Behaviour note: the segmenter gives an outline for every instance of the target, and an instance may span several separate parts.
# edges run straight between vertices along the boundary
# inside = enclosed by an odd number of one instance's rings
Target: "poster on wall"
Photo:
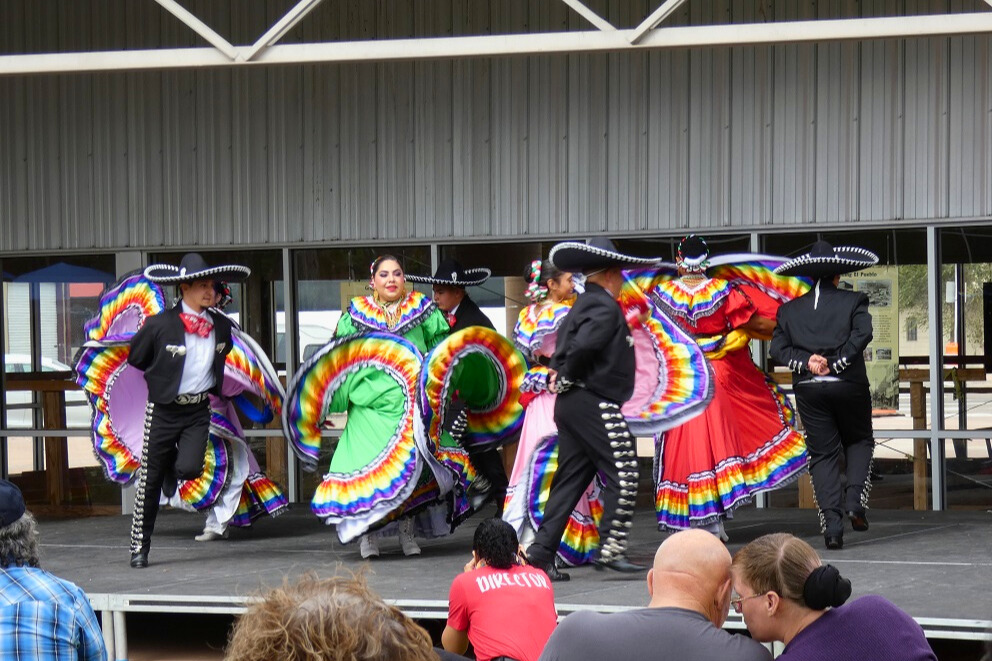
[[[873,339],[865,351],[865,361],[870,385],[873,410],[879,411],[897,411],[899,407],[899,382],[898,283],[897,266],[877,266],[842,277],[841,287],[847,284],[857,291],[862,291],[868,295],[873,327]]]

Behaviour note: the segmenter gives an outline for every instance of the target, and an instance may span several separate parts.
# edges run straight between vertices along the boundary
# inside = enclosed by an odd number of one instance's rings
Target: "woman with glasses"
[[[733,558],[732,569],[734,595],[730,603],[743,618],[752,637],[760,642],[782,641],[786,650],[777,658],[789,661],[832,661],[836,659],[851,661],[937,661],[920,626],[907,614],[880,595],[866,595],[846,603],[851,594],[851,584],[832,565],[823,565],[815,550],[804,541],[785,532],[763,536],[746,545]]]

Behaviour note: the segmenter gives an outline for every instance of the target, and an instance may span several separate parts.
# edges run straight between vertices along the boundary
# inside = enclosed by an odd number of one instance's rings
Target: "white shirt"
[[[179,388],[179,394],[196,394],[208,391],[215,385],[215,381],[212,370],[215,347],[215,332],[212,328],[209,335],[205,338],[193,333],[185,333],[185,341],[186,351],[183,371]],[[182,301],[182,312],[200,317],[213,324],[213,317],[205,310],[198,314]]]

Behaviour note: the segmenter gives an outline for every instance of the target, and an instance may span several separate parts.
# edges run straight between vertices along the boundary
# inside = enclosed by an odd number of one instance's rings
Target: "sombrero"
[[[802,255],[782,264],[774,269],[775,274],[790,276],[802,276],[815,279],[826,278],[854,272],[877,264],[879,260],[878,256],[867,249],[849,246],[833,247],[828,242],[820,240],[814,243],[809,253]]]
[[[150,281],[160,284],[174,284],[189,283],[202,279],[221,280],[228,282],[237,282],[242,281],[250,275],[250,268],[239,265],[209,266],[199,253],[188,253],[183,256],[179,266],[163,264],[157,264],[149,266],[144,270],[144,274]]]
[[[491,277],[491,269],[483,267],[464,269],[460,263],[453,259],[445,258],[439,264],[433,276],[406,275],[405,279],[410,282],[437,285],[444,285],[460,287],[475,286],[481,285]]]
[[[644,258],[627,255],[618,251],[610,239],[603,237],[594,237],[587,242],[565,242],[557,244],[550,250],[549,257],[550,261],[560,270],[568,272],[586,272],[618,266],[630,268],[649,266],[659,263],[660,258]]]

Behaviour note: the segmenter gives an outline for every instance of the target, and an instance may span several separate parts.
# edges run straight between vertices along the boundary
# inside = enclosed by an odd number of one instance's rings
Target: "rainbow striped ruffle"
[[[252,338],[235,327],[232,331],[232,349],[225,360],[225,381],[235,381],[242,390],[247,390],[262,398],[275,416],[281,416],[283,402],[285,392],[275,369],[264,352]],[[226,382],[225,384],[224,395],[231,396],[239,393],[232,393]]]
[[[687,321],[695,326],[699,319],[713,315],[722,305],[724,300],[734,288],[727,280],[707,279],[693,285],[682,279],[674,279],[659,283],[651,292],[652,302],[670,316]]]
[[[552,303],[544,305],[534,304],[528,306],[521,311],[513,331],[513,343],[530,361],[534,361],[536,351],[540,348],[545,337],[549,334],[557,332],[571,308],[572,301],[565,303]]]
[[[487,403],[462,400],[466,403],[467,429],[460,440],[464,445],[477,447],[490,446],[506,438],[518,429],[522,422],[523,410],[519,403],[519,394],[526,367],[523,357],[506,339],[491,329],[475,326],[461,330],[447,337],[428,353],[420,379],[421,405],[429,437],[436,442],[440,437],[442,424],[453,394],[464,388],[463,383],[477,384],[480,380],[479,375],[466,370],[461,374],[454,368],[469,355],[483,356],[495,375],[496,387]]]
[[[478,474],[466,451],[457,445],[442,444],[438,446],[436,455],[439,462],[452,473],[454,479],[449,497],[450,501],[449,521],[452,530],[475,511],[468,495],[469,486],[477,479]]]
[[[624,273],[625,285],[629,284],[635,286],[646,295],[649,295],[658,284],[678,277],[678,267],[672,263],[664,262],[654,266],[625,270]],[[625,295],[622,290],[621,296]]]
[[[317,515],[332,522],[373,512],[384,515],[408,496],[419,474],[416,436],[423,433],[417,413],[415,396],[421,362],[420,353],[413,344],[401,337],[384,333],[335,338],[322,348],[299,369],[289,384],[282,417],[283,430],[305,467],[316,468],[321,442],[320,432],[333,396],[350,375],[365,367],[374,367],[396,382],[406,396],[402,414],[380,453],[362,470],[346,474],[329,472],[317,489],[311,506]]]
[[[713,376],[703,352],[693,339],[657,307],[652,307],[650,317],[639,328],[632,330],[636,347],[640,348],[643,343],[650,344],[650,351],[640,350],[636,352],[638,382],[633,396],[623,407],[623,412],[632,433],[643,435],[656,434],[679,425],[703,411],[712,399],[714,390]],[[650,387],[645,387],[644,379],[651,379]]]
[[[676,530],[713,523],[725,513],[749,501],[754,494],[779,488],[797,479],[807,468],[807,453],[802,435],[794,430],[787,429],[747,457],[732,457],[720,462],[713,470],[703,471],[691,475],[688,484],[679,484],[668,481],[658,482],[655,503],[659,529]],[[656,445],[655,464],[658,476],[663,474],[664,442],[663,436]]]
[[[586,499],[591,513],[585,515],[574,509],[570,515],[557,554],[568,566],[577,566],[591,562],[594,558],[599,542],[598,526],[603,514],[602,502],[598,497],[599,490],[594,488],[595,497]],[[542,523],[551,483],[558,466],[558,443],[557,434],[542,439],[530,458],[527,473],[529,480],[521,485],[526,488],[527,511],[530,525],[536,532]]]
[[[224,439],[213,431],[213,427],[217,418],[222,416],[212,410],[211,415],[211,427],[206,448],[203,473],[196,479],[180,482],[178,492],[183,501],[187,503],[197,510],[204,510],[213,506],[229,478],[230,460],[227,443]]]
[[[538,364],[534,364],[528,369],[524,377],[520,387],[521,392],[531,392],[538,394],[547,391],[547,383],[549,375],[549,371],[548,367]]]
[[[774,269],[789,260],[783,257],[755,254],[729,254],[719,256],[713,259],[707,273],[709,277],[727,280],[732,283],[753,285],[779,302],[786,302],[806,293],[812,285],[811,279],[792,276],[783,276],[774,273]]]
[[[254,473],[249,475],[244,485],[238,507],[229,524],[236,527],[249,527],[254,520],[266,513],[272,516],[277,516],[285,512],[288,508],[288,503],[282,488],[261,473]]]
[[[141,326],[146,318],[162,311],[166,306],[165,296],[161,288],[145,278],[140,273],[123,278],[100,296],[99,313],[84,324],[84,333],[87,340],[107,342],[126,342]]]
[[[347,310],[356,328],[372,332],[379,331],[387,331],[400,335],[421,322],[437,307],[430,298],[420,292],[412,291],[403,302],[399,304],[396,323],[391,329],[388,325],[386,317],[381,307],[377,305],[371,296],[353,298]]]

